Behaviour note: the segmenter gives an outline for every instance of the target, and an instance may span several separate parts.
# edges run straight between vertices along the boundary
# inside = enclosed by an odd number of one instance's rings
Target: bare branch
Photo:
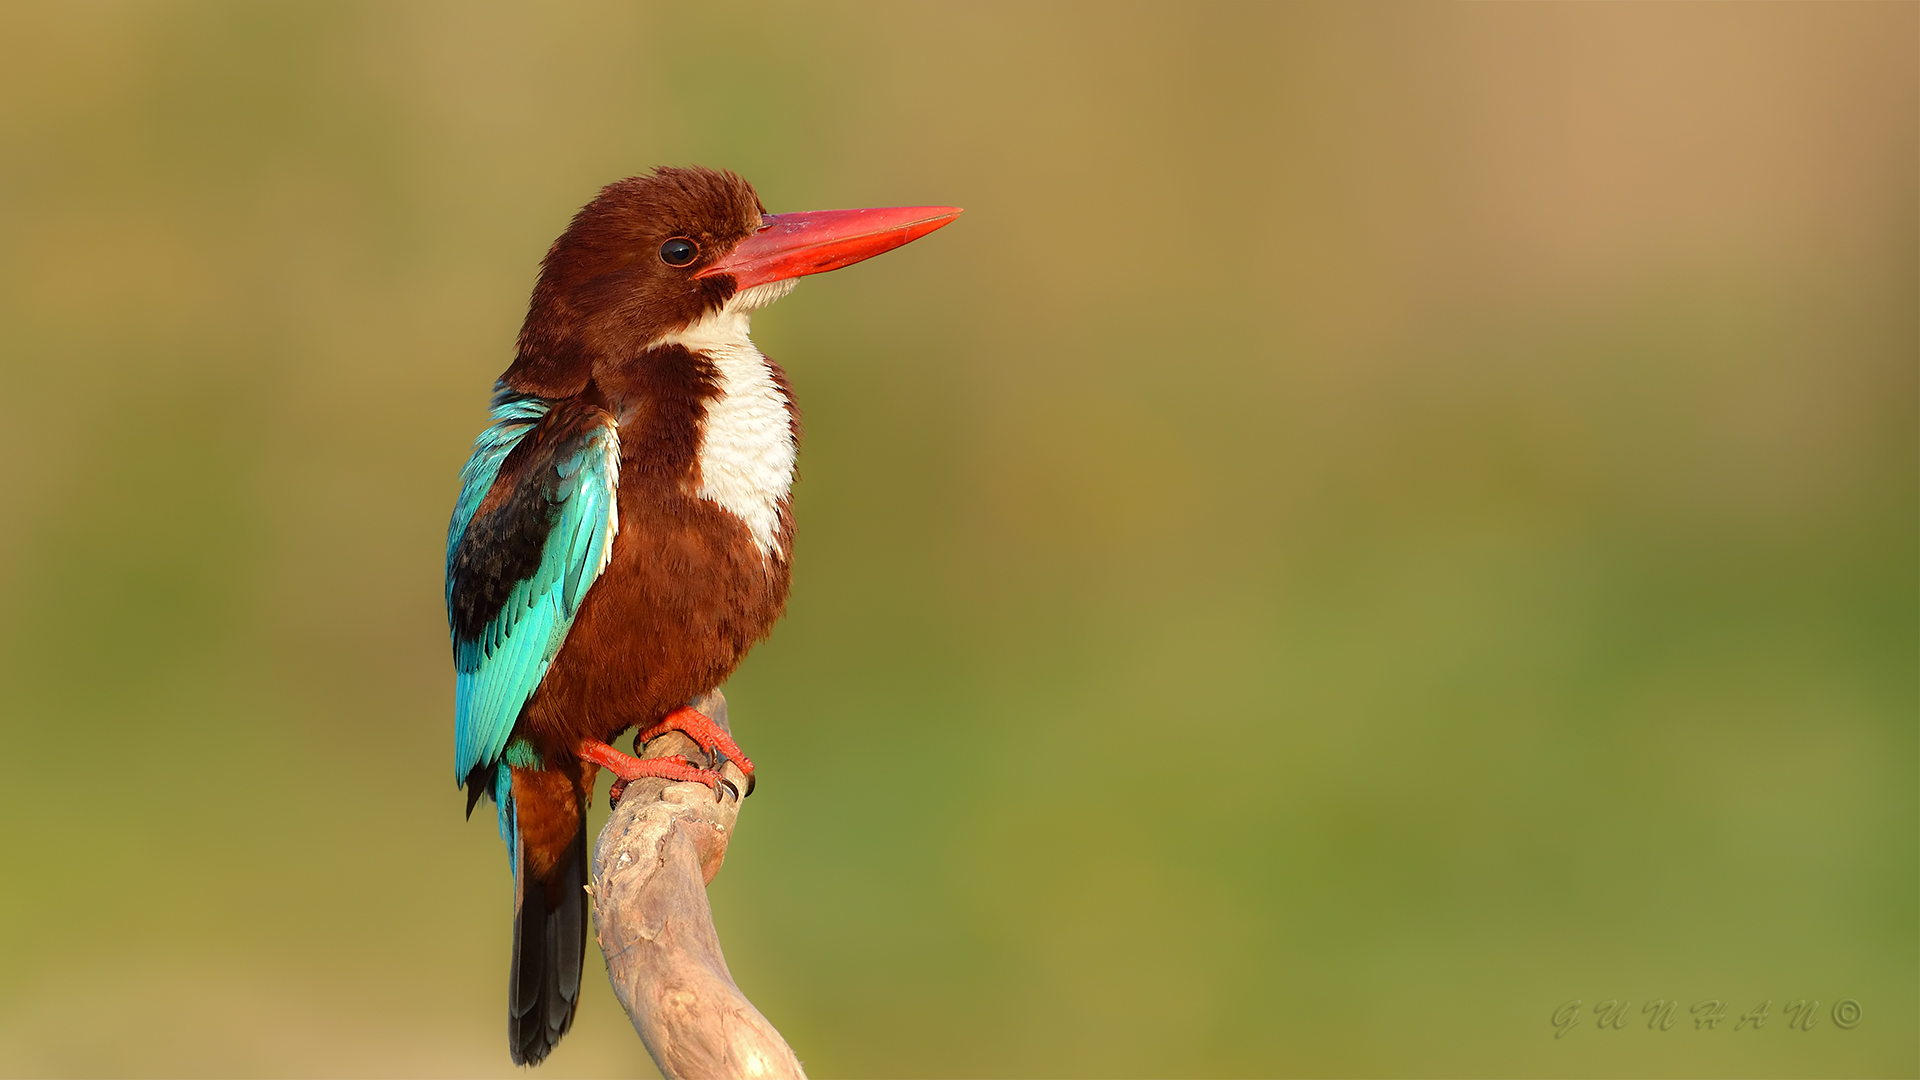
[[[732,795],[717,801],[713,790],[696,783],[647,779],[631,782],[596,843],[593,860],[593,910],[596,934],[615,992],[660,1071],[669,1080],[748,1077],[776,1080],[805,1080],[800,1063],[774,1027],[752,1005],[731,979],[714,928],[704,887],[720,869],[741,805]],[[682,753],[698,763],[702,752],[680,732],[669,732],[645,746],[642,757]],[[694,706],[727,729],[726,703],[717,691]],[[745,777],[731,761],[724,772],[744,792]]]

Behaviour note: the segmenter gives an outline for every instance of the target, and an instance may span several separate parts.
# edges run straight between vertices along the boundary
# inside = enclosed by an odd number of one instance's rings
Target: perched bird
[[[786,374],[748,339],[750,314],[790,292],[798,277],[843,267],[910,242],[954,220],[958,208],[920,207],[768,215],[751,185],[728,171],[664,168],[611,184],[577,213],[542,262],[512,363],[495,386],[490,420],[465,468],[448,535],[446,595],[456,672],[456,781],[466,786],[468,814],[482,796],[493,798],[514,876],[515,908],[509,999],[509,1048],[516,1064],[539,1064],[571,1025],[578,999],[587,928],[585,806],[600,766],[626,781],[648,776],[705,782],[721,797],[718,755],[732,759],[751,780],[753,765],[727,734],[687,704],[721,684],[781,615],[789,590],[793,521],[790,504],[800,423]],[[681,730],[715,757],[713,770],[679,757],[641,760],[609,745],[635,727],[637,745],[669,729]]]

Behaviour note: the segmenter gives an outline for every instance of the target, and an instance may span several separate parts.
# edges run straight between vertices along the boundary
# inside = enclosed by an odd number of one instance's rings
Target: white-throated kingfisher
[[[624,782],[646,776],[703,782],[722,794],[718,756],[731,758],[751,780],[754,767],[726,732],[687,704],[719,686],[780,617],[788,594],[793,523],[790,501],[800,423],[785,373],[748,339],[750,314],[790,292],[798,277],[843,267],[908,243],[954,220],[958,208],[918,207],[768,215],[751,185],[728,171],[664,168],[611,184],[580,210],[544,258],[512,363],[495,387],[490,420],[465,468],[448,536],[446,594],[456,671],[456,780],[466,786],[469,814],[481,796],[493,798],[514,875],[516,909],[509,995],[509,1050],[517,1064],[539,1064],[569,1028],[578,1002],[588,921],[585,807],[600,766]],[[697,767],[682,756],[641,760],[609,745],[631,728],[637,744],[678,728],[713,755],[715,768]]]

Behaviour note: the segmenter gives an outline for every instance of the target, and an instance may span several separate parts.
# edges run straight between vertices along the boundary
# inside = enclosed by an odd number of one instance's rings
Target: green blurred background
[[[502,1075],[510,886],[491,821],[466,822],[451,777],[451,676],[441,603],[443,534],[457,479],[546,244],[599,185],[657,164],[710,163],[747,175],[773,210],[950,202],[968,215],[920,245],[806,285],[756,322],[756,339],[789,369],[806,415],[791,612],[726,689],[763,781],[711,896],[735,976],[817,1075],[1914,1075],[1920,1068],[1916,499],[1920,10],[1913,5],[1042,6],[11,5],[0,9],[0,357],[10,409],[0,432],[0,627],[7,776],[0,788],[0,1072],[22,1075]],[[541,1076],[651,1074],[594,961],[580,1019]],[[1646,1031],[1641,1001],[1679,999],[1673,1031]],[[1626,1030],[1597,1030],[1592,1005],[1631,1000]],[[1694,1031],[1686,1005],[1725,999],[1720,1028]],[[1821,1001],[1813,1031],[1787,1030],[1788,1004]],[[1557,1040],[1549,1017],[1576,998],[1582,1024]],[[1842,997],[1864,1008],[1850,1032],[1826,1013]],[[1730,1030],[1764,1000],[1766,1027]]]

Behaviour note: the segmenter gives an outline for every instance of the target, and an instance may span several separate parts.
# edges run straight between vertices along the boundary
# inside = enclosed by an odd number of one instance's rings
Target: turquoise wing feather
[[[589,590],[609,560],[617,528],[618,435],[610,414],[575,402],[555,403],[501,391],[496,394],[490,427],[479,436],[466,468],[447,539],[447,599],[456,673],[456,781],[479,784],[500,803],[502,834],[511,832],[511,809],[502,797],[507,774],[500,761],[533,748],[507,745],[520,711],[544,678]]]

